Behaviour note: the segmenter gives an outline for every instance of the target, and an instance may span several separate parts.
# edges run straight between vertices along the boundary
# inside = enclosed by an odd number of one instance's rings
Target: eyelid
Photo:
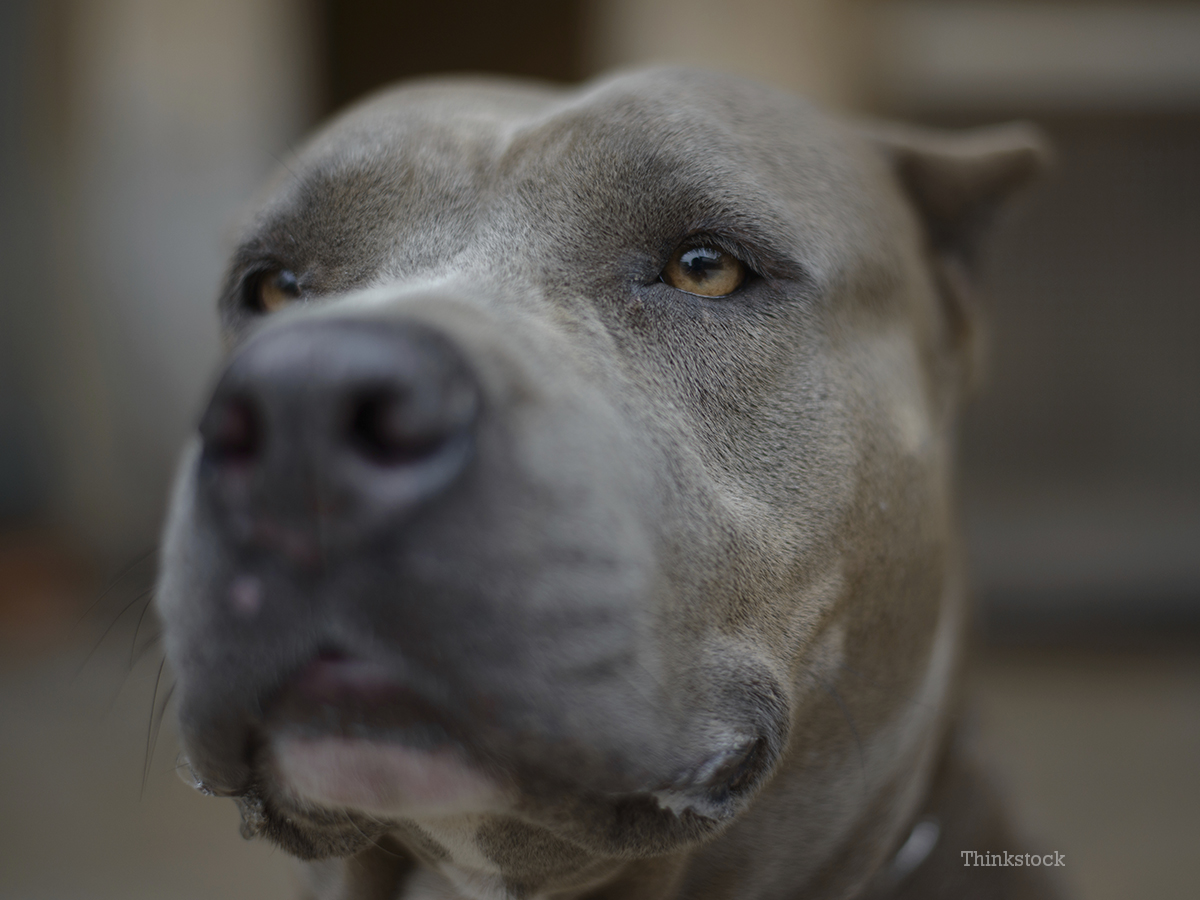
[[[764,271],[757,257],[742,242],[715,232],[697,231],[689,234],[670,246],[665,253],[663,265],[677,252],[690,252],[694,250],[708,248],[733,256],[746,268],[747,275],[761,277]]]
[[[787,246],[780,244],[767,233],[757,234],[752,222],[745,227],[722,225],[711,227],[696,227],[663,249],[663,265],[670,258],[670,254],[681,246],[690,249],[707,245],[731,254],[744,264],[750,276],[775,281],[787,281],[814,282],[814,276],[807,266],[797,260]]]
[[[691,233],[674,244],[669,250],[655,277],[656,281],[663,283],[672,288],[702,297],[729,297],[741,293],[750,283],[762,277],[760,270],[751,260],[752,254],[747,253],[740,243],[720,235],[705,231]],[[681,259],[684,255],[702,249],[708,249],[730,257],[737,261],[742,270],[742,278],[735,288],[728,294],[718,295],[710,295],[687,290],[671,283],[665,275],[672,259]]]

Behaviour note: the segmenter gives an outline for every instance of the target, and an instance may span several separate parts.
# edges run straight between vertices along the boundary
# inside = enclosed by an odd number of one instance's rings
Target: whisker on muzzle
[[[153,694],[151,700],[151,713],[148,725],[145,754],[139,799],[143,796],[149,776],[152,759],[167,707],[177,686],[177,681],[173,680],[169,687],[165,690],[160,704],[158,700],[159,689],[166,663],[166,657],[164,653],[158,667]]]
[[[113,575],[95,598],[83,611],[75,624],[76,629],[82,625],[101,602],[105,600],[119,585],[143,563],[152,556],[157,553],[158,547],[156,543],[140,553]]]

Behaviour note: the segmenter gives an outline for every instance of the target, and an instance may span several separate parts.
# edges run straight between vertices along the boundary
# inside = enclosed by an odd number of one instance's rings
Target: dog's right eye
[[[253,311],[262,314],[267,314],[277,312],[301,297],[302,292],[297,276],[291,270],[280,268],[266,270],[251,280],[245,303]]]
[[[743,284],[747,274],[745,265],[731,254],[713,246],[684,244],[675,250],[660,276],[662,281],[678,290],[699,296],[717,298],[726,297]]]

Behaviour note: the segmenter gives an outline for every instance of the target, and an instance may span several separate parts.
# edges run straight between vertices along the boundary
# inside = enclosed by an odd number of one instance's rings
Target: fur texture
[[[386,90],[337,117],[275,180],[244,232],[220,305],[231,356],[203,434],[183,460],[169,518],[158,601],[178,690],[184,748],[199,787],[239,798],[247,835],[262,835],[306,860],[314,898],[373,898],[834,898],[911,895],[887,869],[921,813],[968,777],[934,779],[945,767],[964,621],[964,589],[952,495],[954,420],[976,361],[973,256],[991,212],[1038,169],[1044,154],[1035,135],[1018,127],[955,136],[833,121],[794,97],[737,79],[697,71],[658,70],[615,77],[569,92],[523,83],[447,79]],[[407,464],[364,476],[316,423],[358,370],[401,380],[409,365],[433,374],[404,383],[443,419],[462,380],[463,457],[437,476]],[[689,242],[734,255],[750,273],[734,293],[714,299],[678,290],[659,278],[673,251]],[[215,459],[232,426],[210,421],[241,396],[269,407],[246,468]],[[400,700],[373,704],[365,690],[306,705],[292,699],[334,666],[370,673]],[[295,302],[275,316],[254,308],[256,284],[282,270],[295,279]],[[420,768],[436,788],[399,790],[386,774]],[[985,896],[949,881],[921,896]],[[964,807],[943,815],[943,850]]]

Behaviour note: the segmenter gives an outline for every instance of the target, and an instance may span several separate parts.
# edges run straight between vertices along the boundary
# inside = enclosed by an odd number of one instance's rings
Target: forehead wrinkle
[[[528,205],[536,221],[566,224],[571,219],[594,225],[602,219],[612,224],[593,233],[612,233],[653,252],[669,252],[671,244],[694,234],[708,234],[740,244],[749,264],[763,273],[789,277],[797,275],[800,225],[791,208],[725,150],[696,149],[681,154],[672,144],[671,134],[650,134],[656,141],[632,140],[628,129],[595,136],[595,122],[575,134],[559,121],[550,147],[534,145],[529,133],[517,137],[502,165],[511,166],[508,193]],[[580,197],[580,184],[587,185],[587,197]]]
[[[363,141],[325,140],[315,154],[307,154],[292,181],[282,184],[257,217],[240,255],[284,254],[291,248],[319,263],[321,257],[358,261],[363,272],[369,270],[409,272],[436,262],[435,256],[448,248],[464,248],[479,222],[481,204],[485,203],[497,142],[487,128],[476,128],[469,122],[437,123],[436,127],[421,128],[423,116],[417,114],[415,123],[394,120],[384,134],[374,133],[367,147]]]
[[[439,253],[493,227],[511,234],[512,227],[576,231],[581,219],[610,221],[630,229],[644,249],[665,252],[660,244],[708,231],[741,244],[753,259],[745,260],[764,274],[794,276],[803,260],[810,275],[821,252],[820,222],[804,199],[808,171],[799,171],[791,184],[776,184],[752,162],[761,149],[736,127],[729,98],[703,96],[668,103],[616,81],[569,99],[552,95],[519,111],[466,109],[449,121],[423,103],[393,101],[383,126],[355,123],[350,136],[335,134],[314,142],[301,181],[269,205],[255,232],[298,244],[294,227],[329,231],[350,207],[357,219],[366,207],[377,207],[376,226],[406,215],[419,219],[438,213],[422,230],[450,228],[460,239],[440,243]],[[341,216],[326,207],[320,185],[359,179],[361,187],[340,198]],[[402,248],[411,229],[394,227],[394,246],[377,248],[404,269]],[[824,162],[803,154],[801,170]],[[591,198],[579,198],[580,185],[586,185]],[[435,197],[454,199],[450,204],[429,202]],[[392,165],[380,168],[379,159],[390,159]],[[533,221],[514,221],[534,212]]]
[[[746,244],[764,273],[793,278],[805,273],[820,280],[847,253],[838,234],[828,233],[829,192],[850,190],[836,160],[814,150],[803,131],[824,131],[819,114],[807,108],[780,110],[801,113],[784,131],[800,130],[785,141],[773,133],[769,150],[740,128],[741,117],[735,97],[705,93],[698,104],[693,92],[668,104],[659,96],[641,94],[642,80],[617,78],[512,124],[496,167],[537,209],[552,195],[556,181],[563,193],[576,193],[584,183],[592,196],[604,196],[610,217],[626,227],[641,225],[647,239],[663,241],[709,230]],[[763,154],[772,156],[774,166],[761,165]]]

